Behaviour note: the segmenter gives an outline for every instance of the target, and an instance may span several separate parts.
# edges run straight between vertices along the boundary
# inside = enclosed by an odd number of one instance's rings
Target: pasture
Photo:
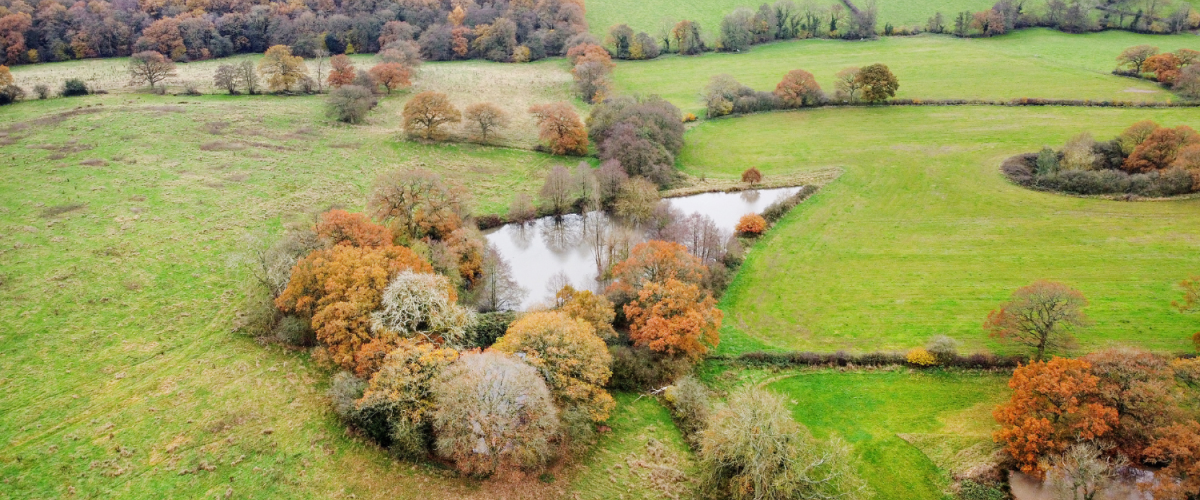
[[[1088,108],[918,107],[912,108],[825,109],[765,114],[704,122],[691,131],[680,162],[690,174],[729,179],[752,165],[769,177],[808,169],[842,167],[846,173],[788,216],[755,247],[722,301],[728,335],[742,349],[758,348],[865,351],[912,348],[940,333],[956,337],[970,350],[1014,351],[987,338],[980,327],[987,314],[1019,287],[1041,278],[1062,281],[1081,290],[1091,302],[1086,311],[1095,323],[1078,336],[1084,350],[1128,343],[1162,351],[1187,352],[1197,321],[1169,306],[1180,294],[1174,284],[1194,272],[1200,243],[1200,199],[1124,202],[1033,192],[1008,183],[997,167],[1008,156],[1059,143],[1083,131],[1107,139],[1138,120],[1152,119],[1164,124],[1200,126],[1194,110],[1129,110]]]
[[[745,53],[708,53],[698,56],[665,56],[655,61],[620,61],[614,74],[617,88],[624,93],[658,94],[686,111],[697,112],[704,110],[701,95],[712,76],[724,73],[757,90],[771,91],[788,71],[801,68],[813,73],[825,92],[833,94],[835,73],[847,67],[884,62],[900,80],[897,98],[930,99],[984,99],[1003,100],[1024,97],[1129,101],[1172,101],[1173,94],[1151,82],[1111,75],[1117,55],[1129,45],[1152,44],[1170,52],[1182,48],[1200,49],[1200,37],[1189,35],[1151,37],[1116,31],[1083,35],[1070,35],[1050,30],[1023,30],[996,38],[960,39],[943,35],[924,35],[913,37],[887,37],[872,41],[802,40],[755,46]]]

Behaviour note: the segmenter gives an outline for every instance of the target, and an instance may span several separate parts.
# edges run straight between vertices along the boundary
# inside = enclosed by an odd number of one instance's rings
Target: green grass
[[[866,351],[911,348],[940,333],[963,340],[966,348],[1012,351],[987,338],[980,326],[988,313],[1019,287],[1041,278],[1063,281],[1081,290],[1091,302],[1086,311],[1095,322],[1078,336],[1085,350],[1116,344],[1135,344],[1158,350],[1188,351],[1197,318],[1177,313],[1169,304],[1181,294],[1174,284],[1197,271],[1197,250],[1200,246],[1200,199],[1154,202],[1120,202],[1033,192],[1008,183],[997,167],[1009,155],[1063,142],[1084,130],[1103,140],[1141,119],[1200,127],[1200,116],[1192,110],[1127,110],[1083,108],[922,107],[918,108],[827,109],[766,114],[705,122],[690,131],[680,160],[690,174],[721,178],[736,177],[745,167],[756,166],[767,176],[823,167],[842,167],[846,173],[788,216],[755,246],[720,304],[735,347]]]
[[[915,436],[932,438],[924,441],[952,441],[953,455],[962,460],[981,455],[975,450],[990,449],[991,409],[1004,399],[1006,376],[1000,375],[954,372],[914,372],[899,370],[888,372],[844,372],[830,371],[802,372],[770,383],[767,387],[792,399],[794,417],[820,438],[839,436],[851,444],[859,461],[859,470],[878,500],[936,499],[949,497],[943,493],[948,483],[948,474],[920,450],[902,439],[898,434],[916,440]]]
[[[570,488],[580,500],[625,498],[629,499],[687,498],[694,485],[691,480],[678,482],[674,480],[694,473],[694,466],[689,449],[667,410],[654,397],[639,397],[635,394],[616,394],[617,409],[608,422],[612,431],[602,434],[596,447],[581,459]]]
[[[1115,58],[1127,46],[1149,43],[1171,51],[1181,48],[1200,49],[1200,38],[1192,35],[1154,36],[1118,32],[1072,35],[1041,29],[1021,31],[991,39],[960,39],[947,36],[888,37],[872,41],[808,40],[785,42],[756,46],[746,53],[712,53],[691,57],[669,56],[649,61],[619,61],[614,76],[617,88],[624,93],[658,94],[686,111],[699,113],[703,108],[700,95],[712,76],[727,73],[756,90],[771,91],[788,71],[798,68],[813,72],[825,91],[832,94],[835,74],[844,68],[880,62],[888,65],[901,82],[896,98],[941,99],[1009,99],[1023,97],[1135,101],[1171,101],[1171,93],[1150,82],[1110,75],[1116,65]]]
[[[330,123],[321,116],[320,97],[171,97],[113,95],[28,102],[0,109],[5,129],[0,186],[0,387],[0,498],[65,497],[72,488],[79,498],[156,498],[166,493],[179,498],[213,498],[232,488],[237,496],[284,498],[410,498],[419,490],[427,498],[493,497],[489,489],[391,459],[384,452],[347,435],[323,396],[326,373],[310,365],[305,356],[263,346],[232,332],[248,275],[228,260],[243,249],[243,234],[309,221],[309,213],[335,205],[358,209],[376,172],[403,166],[425,166],[467,186],[478,211],[502,210],[514,192],[531,189],[558,158],[522,150],[456,145],[425,146],[397,140],[399,99],[386,99],[368,125],[352,127]],[[79,204],[75,210],[49,217],[46,209]],[[217,135],[204,130],[212,122],[229,123]],[[215,143],[239,146],[239,150],[202,150]],[[80,107],[86,114],[61,115]]]

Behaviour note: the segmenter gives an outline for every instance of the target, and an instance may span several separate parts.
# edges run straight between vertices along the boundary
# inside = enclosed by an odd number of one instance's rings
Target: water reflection
[[[645,238],[640,232],[617,223],[601,212],[591,212],[585,215],[571,214],[558,219],[547,217],[524,224],[508,224],[489,233],[485,237],[511,266],[514,279],[529,292],[521,306],[525,309],[548,299],[547,284],[564,278],[577,288],[598,290],[597,273],[624,250]],[[728,193],[708,193],[665,200],[675,209],[686,215],[697,213],[711,217],[721,231],[732,231],[740,217],[749,213],[759,213],[776,200],[795,194],[799,187]]]

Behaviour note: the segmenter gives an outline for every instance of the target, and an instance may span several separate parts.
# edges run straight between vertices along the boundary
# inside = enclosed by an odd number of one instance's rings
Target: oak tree
[[[777,86],[774,92],[787,107],[815,106],[825,100],[825,96],[812,73],[799,69],[788,72]]]
[[[131,76],[131,84],[135,85],[143,82],[153,88],[159,83],[170,77],[176,76],[174,62],[157,52],[151,51],[144,51],[133,54],[129,59],[128,70]]]
[[[446,94],[433,91],[426,91],[413,96],[405,105],[403,112],[404,128],[407,134],[414,137],[421,137],[427,140],[440,139],[446,135],[440,130],[443,125],[461,122],[461,113],[450,101]]]
[[[572,106],[565,102],[535,105],[528,110],[538,122],[539,128],[539,139],[548,143],[551,153],[558,155],[571,155],[582,156],[588,153],[588,136],[583,122]]]
[[[285,45],[275,45],[268,49],[258,64],[258,70],[267,80],[268,87],[274,91],[285,91],[289,89],[303,78],[307,77],[307,68],[302,57],[292,55],[291,49]]]
[[[1014,291],[1010,300],[988,314],[984,328],[992,337],[1036,348],[1035,360],[1041,361],[1047,349],[1064,348],[1073,345],[1072,329],[1087,325],[1089,320],[1082,310],[1088,303],[1082,293],[1061,283],[1040,280]]]
[[[898,80],[886,65],[878,63],[862,67],[855,76],[856,83],[860,86],[862,99],[871,102],[879,102],[895,96],[895,93],[899,86]]]
[[[508,114],[497,106],[489,102],[482,102],[469,105],[465,110],[464,116],[471,128],[472,136],[482,143],[488,143],[489,137],[496,135],[498,131],[508,126],[510,120]]]
[[[331,69],[327,78],[327,83],[334,88],[353,83],[356,74],[356,70],[349,57],[344,54],[339,54],[334,56],[330,59]]]
[[[405,88],[411,86],[411,72],[409,68],[399,63],[385,63],[376,64],[369,70],[369,74],[373,77],[375,81],[384,86],[386,90],[389,94],[394,90]]]

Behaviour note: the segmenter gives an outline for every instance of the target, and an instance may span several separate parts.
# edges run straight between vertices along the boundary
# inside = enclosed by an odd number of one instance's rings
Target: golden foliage
[[[740,218],[735,230],[744,235],[749,235],[754,236],[761,235],[766,229],[767,224],[764,218],[757,214],[747,214]]]
[[[258,71],[266,77],[268,85],[274,91],[286,91],[307,75],[307,68],[302,57],[293,56],[289,47],[285,45],[275,45],[268,49],[258,64]]]
[[[395,342],[393,349],[387,354],[379,368],[370,379],[369,385],[358,403],[359,407],[384,407],[390,412],[389,420],[403,419],[413,425],[426,422],[434,411],[432,391],[433,383],[443,369],[458,359],[459,351],[412,339],[400,339]]]
[[[605,297],[594,293],[588,290],[577,290],[568,284],[556,293],[556,302],[560,304],[557,310],[573,318],[580,319],[591,325],[598,337],[607,340],[617,337],[612,325],[615,315],[613,304]]]
[[[910,364],[922,367],[926,367],[935,365],[936,361],[934,357],[930,352],[923,348],[913,348],[906,355],[906,361]]]

